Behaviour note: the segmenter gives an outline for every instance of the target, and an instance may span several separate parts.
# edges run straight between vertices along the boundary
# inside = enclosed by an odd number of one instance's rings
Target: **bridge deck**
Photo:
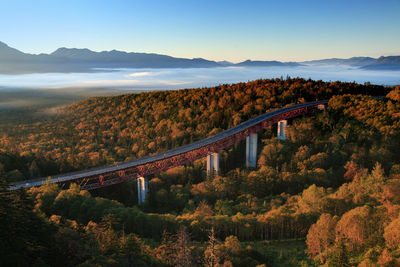
[[[47,182],[54,183],[63,183],[85,178],[101,176],[102,175],[134,168],[135,167],[163,161],[167,159],[206,147],[243,132],[259,124],[264,121],[271,119],[285,113],[310,107],[314,107],[319,105],[328,103],[328,99],[327,100],[319,101],[295,105],[283,108],[270,112],[266,113],[255,118],[242,123],[230,129],[224,131],[211,137],[174,149],[154,155],[118,164],[102,167],[93,168],[85,170],[52,176],[49,179],[45,177],[39,179],[22,181],[14,184],[9,188],[12,190],[22,187],[29,187],[40,186]]]

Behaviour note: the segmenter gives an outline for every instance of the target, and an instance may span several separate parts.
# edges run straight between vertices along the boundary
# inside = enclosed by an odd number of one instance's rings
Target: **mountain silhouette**
[[[354,57],[347,59],[342,59],[336,58],[298,62],[262,61],[257,61],[247,60],[236,64],[226,61],[221,61],[217,62],[200,58],[187,59],[152,53],[143,53],[127,52],[115,50],[98,52],[93,51],[86,48],[82,49],[74,48],[60,48],[50,54],[28,54],[11,47],[0,41],[0,74],[46,73],[53,72],[90,72],[103,71],[108,68],[111,70],[118,68],[206,68],[236,66],[249,67],[296,67],[304,65],[322,66],[323,65],[346,65],[363,69],[382,70],[400,70],[400,56],[381,57],[377,59],[369,57]]]
[[[277,66],[289,66],[293,67],[297,66],[301,66],[302,65],[296,62],[289,62],[271,61],[257,61],[247,60],[240,63],[236,64],[236,66],[258,67],[262,67]]]
[[[7,74],[35,73],[52,72],[89,72],[96,71],[95,68],[204,68],[222,66],[215,61],[211,61],[200,58],[189,59],[183,58],[177,58],[169,56],[157,54],[139,53],[130,53],[114,50],[110,51],[96,52],[87,49],[65,48],[60,48],[50,54],[43,54],[35,55],[24,53],[16,49],[10,47],[4,43],[0,42],[0,73]]]
[[[384,57],[382,56],[373,62],[372,64],[361,67],[364,69],[375,70],[400,70],[400,56],[390,56]]]
[[[143,68],[187,68],[210,67],[214,67],[221,66],[216,62],[207,60],[200,58],[189,59],[172,57],[170,56],[151,53],[135,53],[133,52],[129,53],[115,50],[109,51],[95,52],[88,49],[64,48],[60,48],[51,54],[52,57],[65,58],[77,63],[92,65],[94,67],[104,67]]]
[[[346,59],[338,58],[334,58],[318,60],[305,61],[301,63],[303,63],[309,65],[320,65],[318,66],[325,65],[345,65],[355,67],[361,67],[366,66],[375,62],[376,60],[375,58],[367,57],[353,57]]]

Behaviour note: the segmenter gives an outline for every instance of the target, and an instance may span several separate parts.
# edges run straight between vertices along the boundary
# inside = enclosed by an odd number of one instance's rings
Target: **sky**
[[[50,53],[60,47],[88,48],[95,51],[117,50],[166,54],[177,57],[193,58],[200,57],[212,60],[224,60],[238,62],[249,59],[254,60],[270,60],[293,61],[338,57],[367,56],[375,57],[393,55],[400,55],[400,0],[245,0],[241,1],[229,0],[107,0],[66,0],[62,1],[46,0],[0,0],[0,41],[27,53]]]

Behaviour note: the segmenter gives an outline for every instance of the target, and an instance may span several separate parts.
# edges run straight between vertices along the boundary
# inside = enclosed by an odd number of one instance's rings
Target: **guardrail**
[[[216,152],[232,145],[244,139],[249,135],[257,132],[278,122],[278,121],[298,116],[309,112],[318,108],[319,105],[327,104],[328,100],[305,103],[283,108],[269,112],[247,121],[213,136],[184,146],[154,155],[126,162],[119,164],[95,168],[32,180],[28,180],[16,183],[9,187],[11,191],[22,187],[26,188],[40,186],[47,183],[57,183],[61,184],[75,182],[79,184],[83,190],[90,190],[119,183],[139,177],[157,173],[178,166],[185,164],[206,156],[210,153]]]

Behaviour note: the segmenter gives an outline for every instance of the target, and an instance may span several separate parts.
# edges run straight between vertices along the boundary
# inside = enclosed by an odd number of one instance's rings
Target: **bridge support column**
[[[256,167],[257,165],[257,147],[258,137],[257,132],[246,137],[246,166],[249,167]]]
[[[138,204],[142,204],[146,200],[146,196],[148,189],[148,183],[147,179],[143,177],[139,177],[138,179],[137,177],[138,195]]]
[[[219,175],[219,153],[213,153],[207,155],[207,174],[208,176]]]
[[[282,120],[278,122],[278,126],[277,129],[278,127],[277,135],[278,139],[282,140],[286,140],[286,132],[287,120]]]

